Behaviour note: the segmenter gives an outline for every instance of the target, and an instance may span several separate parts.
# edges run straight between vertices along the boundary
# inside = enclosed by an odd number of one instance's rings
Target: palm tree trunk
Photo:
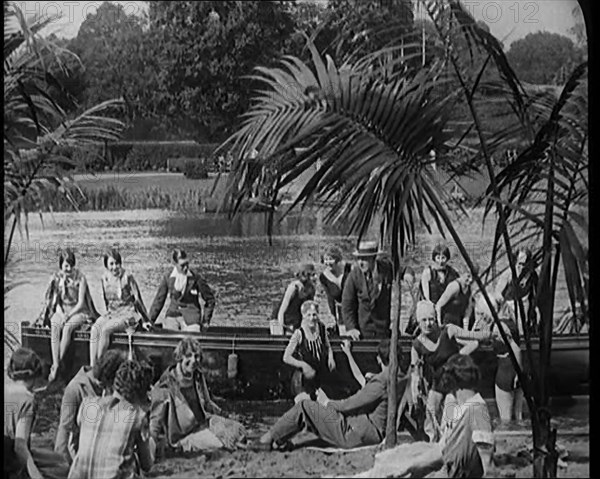
[[[398,408],[397,407],[397,391],[398,357],[397,351],[399,346],[398,342],[399,338],[399,328],[401,311],[402,299],[401,272],[402,268],[398,268],[396,272],[396,281],[398,293],[398,308],[397,313],[392,318],[392,328],[390,349],[388,387],[388,408],[387,423],[385,441],[385,447],[390,448],[395,447],[397,438],[396,429]]]

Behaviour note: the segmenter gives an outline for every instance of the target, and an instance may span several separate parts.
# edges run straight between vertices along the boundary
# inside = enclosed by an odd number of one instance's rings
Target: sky
[[[538,0],[534,1],[526,0],[462,0],[463,5],[473,14],[476,19],[485,21],[489,26],[492,33],[502,41],[507,48],[513,40],[522,38],[528,34],[543,30],[571,37],[569,30],[575,23],[572,13],[573,8],[579,8],[576,0]],[[27,14],[38,14],[42,13],[51,14],[62,13],[62,18],[50,27],[48,33],[53,32],[58,36],[70,38],[76,36],[80,26],[88,14],[93,14],[102,2],[98,1],[16,1]],[[121,4],[127,13],[138,14],[148,7],[143,2],[135,1],[115,1],[114,3]],[[322,0],[304,0],[308,1],[324,1]]]

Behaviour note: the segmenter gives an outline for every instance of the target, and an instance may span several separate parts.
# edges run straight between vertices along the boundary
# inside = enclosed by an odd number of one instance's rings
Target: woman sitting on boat
[[[471,286],[472,282],[472,275],[470,270],[466,269],[458,278],[450,282],[438,300],[435,304],[437,317],[440,325],[453,324],[461,328],[468,329],[472,312],[473,312],[474,300]]]
[[[99,315],[93,303],[85,275],[76,267],[76,258],[74,252],[68,248],[60,253],[59,260],[59,271],[52,276],[45,297],[44,308],[38,322],[45,326],[51,326],[51,342],[52,364],[48,380],[52,382],[56,377],[61,363],[70,344],[73,332],[84,323],[95,321]]]
[[[479,332],[469,331],[450,323],[440,327],[436,319],[436,310],[434,304],[429,301],[422,300],[417,303],[416,315],[421,333],[413,342],[411,352],[411,365],[412,371],[411,386],[413,390],[412,397],[417,398],[419,394],[419,385],[425,384],[425,388],[429,391],[421,391],[427,398],[426,403],[425,432],[432,441],[438,441],[440,432],[439,428],[442,402],[444,397],[439,384],[442,367],[450,357],[457,353],[467,355],[473,352],[478,346],[478,341],[491,338],[491,331],[483,331]]]
[[[517,252],[517,258],[515,266],[516,272],[518,276],[518,293],[515,295],[515,289],[513,285],[511,272],[510,268],[503,272],[498,279],[496,286],[496,294],[502,297],[506,303],[506,307],[511,308],[513,317],[516,317],[515,310],[517,309],[516,300],[519,296],[523,302],[524,308],[526,315],[526,322],[529,332],[535,333],[537,326],[537,311],[536,296],[538,280],[538,276],[534,268],[532,261],[532,252],[528,249],[519,249]],[[519,313],[519,321],[517,321],[517,326],[519,334],[523,334],[520,310]]]
[[[346,280],[352,269],[352,265],[343,260],[341,251],[336,247],[332,246],[326,250],[322,257],[322,262],[327,268],[319,275],[319,280],[326,294],[330,311],[335,321],[337,332],[339,332],[340,325],[343,325],[341,304],[343,288]]]
[[[317,391],[321,385],[322,376],[328,371],[332,371],[336,365],[334,360],[333,353],[325,326],[319,319],[318,303],[308,300],[301,305],[302,321],[301,326],[292,335],[283,356],[283,362],[297,369],[292,378],[292,386],[294,390],[295,402],[307,397],[316,401]]]
[[[162,324],[165,329],[198,332],[208,327],[212,318],[215,305],[215,296],[208,284],[200,274],[190,268],[189,260],[185,251],[181,249],[175,249],[172,255],[172,259],[175,265],[171,273],[163,277],[150,310],[150,320],[154,325],[169,295],[170,301]],[[200,304],[200,296],[204,302],[204,309]]]
[[[5,377],[4,396],[4,446],[5,450],[4,477],[11,479],[31,478],[36,479],[63,478],[67,476],[69,466],[60,454],[45,449],[31,448],[30,437],[35,419],[37,406],[34,392],[43,384],[44,378],[43,365],[41,360],[35,352],[26,348],[18,348],[11,356],[7,370],[8,382]]]
[[[103,261],[106,270],[101,279],[103,297],[107,313],[96,321],[90,334],[90,364],[93,368],[97,361],[108,348],[111,334],[124,331],[129,327],[134,327],[143,319],[147,322],[147,312],[137,283],[133,275],[125,270],[122,265],[122,258],[118,250],[113,248],[104,254]]]
[[[276,320],[285,328],[295,330],[299,328],[302,321],[301,305],[306,301],[315,299],[315,290],[314,279],[316,275],[315,266],[311,263],[304,263],[299,265],[295,274],[295,278],[288,286],[282,299],[275,308],[271,319]]]
[[[523,399],[523,392],[519,384],[517,374],[510,357],[508,348],[499,333],[492,340],[492,347],[497,359],[497,367],[495,379],[495,397],[501,422],[510,422],[513,418],[518,422],[522,421]],[[522,359],[521,350],[518,344],[518,335],[516,323],[510,316],[510,310],[505,307],[500,308],[502,298],[492,295],[492,300],[497,311],[499,310],[499,317],[501,325],[509,340],[510,347],[515,355],[518,363],[522,368]],[[481,295],[477,300],[475,308],[476,322],[474,329],[487,330],[493,330],[497,327],[493,320],[491,310]]]
[[[245,428],[238,422],[218,415],[222,412],[220,407],[213,401],[208,389],[204,375],[201,369],[202,351],[199,341],[189,337],[182,340],[177,346],[174,352],[176,364],[165,370],[151,391],[151,400],[150,431],[158,446],[158,457],[162,456],[166,448],[177,449],[187,452],[221,448],[234,449],[246,438]]]

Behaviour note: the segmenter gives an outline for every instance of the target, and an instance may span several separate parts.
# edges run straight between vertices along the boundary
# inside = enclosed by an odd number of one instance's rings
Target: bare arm
[[[292,357],[300,340],[300,331],[296,330],[293,334],[289,341],[284,353],[283,358],[283,362],[293,367],[301,369],[309,365],[305,362]]]
[[[353,375],[356,380],[362,388],[366,384],[366,380],[362,372],[358,366],[351,352],[350,341],[345,339],[342,344],[342,349],[346,356],[348,360],[351,371]]]
[[[287,309],[295,291],[297,286],[296,281],[292,281],[288,286],[286,290],[281,304],[278,313],[277,318],[279,323],[283,326],[284,324],[284,315]]]
[[[28,414],[17,421],[15,435],[15,441],[14,446],[16,455],[19,459],[21,463],[26,465],[27,472],[32,479],[43,479],[43,477],[36,465],[34,461],[28,446],[28,440],[31,432],[33,421],[33,415]]]
[[[431,271],[429,267],[426,267],[423,271],[421,277],[421,288],[423,293],[424,299],[429,300],[430,300],[429,284],[431,279]]]

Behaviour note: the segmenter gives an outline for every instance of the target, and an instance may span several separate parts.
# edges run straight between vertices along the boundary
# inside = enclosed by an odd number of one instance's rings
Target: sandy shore
[[[245,477],[316,477],[351,476],[372,468],[377,448],[352,452],[341,452],[330,454],[305,448],[300,448],[289,452],[253,452],[242,450],[234,452],[218,451],[210,453],[181,455],[177,457],[168,457],[155,464],[148,476],[154,478],[188,478],[209,477],[214,478]],[[589,413],[585,407],[570,410],[567,414],[558,416],[553,420],[558,430],[558,443],[567,450],[568,455],[559,471],[559,477],[581,478],[590,476]],[[500,477],[532,477],[530,424],[527,419],[523,424],[496,428],[496,448],[495,461],[497,468],[494,474]],[[268,429],[287,406],[282,402],[270,404],[223,404],[224,408],[245,424],[252,439],[257,438]],[[61,389],[40,393],[40,406],[32,440],[33,445],[48,447],[53,446],[60,406]],[[310,437],[300,435],[296,441],[305,444]],[[406,434],[400,434],[399,443],[411,440]],[[495,408],[490,408],[494,423],[496,423]]]

